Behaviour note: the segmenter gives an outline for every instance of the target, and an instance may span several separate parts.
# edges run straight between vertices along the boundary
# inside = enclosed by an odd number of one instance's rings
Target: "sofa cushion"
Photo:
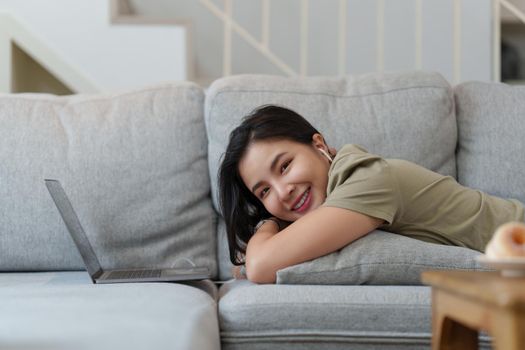
[[[431,325],[430,288],[425,286],[327,286],[259,285],[243,280],[224,284],[220,289],[219,316],[223,349],[320,349],[428,349],[430,345]]]
[[[338,251],[304,263],[288,267],[277,272],[277,284],[308,284],[357,285],[361,284],[380,285],[422,285],[420,278],[421,272],[431,269],[462,270],[487,270],[475,260],[481,253],[467,248],[428,243],[411,238],[387,232],[376,230]]]
[[[232,278],[232,271],[233,265],[230,261],[229,251],[225,221],[222,218],[218,220],[217,233],[218,246],[217,250],[219,275],[219,279],[223,281],[227,280]]]
[[[211,296],[201,290],[183,284],[163,283],[140,283],[93,285],[86,272],[52,272],[48,273],[0,273],[0,336],[2,347],[10,349],[185,349],[220,349],[220,344],[216,301]]]
[[[387,157],[404,158],[446,175],[456,176],[455,164],[456,126],[452,89],[443,77],[436,73],[418,72],[404,72],[400,73],[370,74],[340,78],[309,77],[299,78],[288,78],[275,76],[245,75],[229,77],[215,81],[206,93],[205,120],[209,143],[209,169],[215,208],[218,209],[217,173],[221,158],[228,141],[229,134],[240,122],[241,118],[260,105],[275,104],[286,106],[303,115],[325,136],[329,145],[338,148],[347,143],[354,143],[365,147],[369,152]],[[220,250],[227,246],[219,243]],[[221,271],[222,276],[230,273]]]
[[[142,89],[112,94],[61,97],[34,94],[0,95],[0,217],[2,256],[0,260],[0,271],[83,269],[83,263],[44,184],[44,178],[60,179],[75,209],[103,268],[138,267],[186,267],[190,258],[195,265],[208,267],[216,275],[215,216],[209,195],[210,187],[207,166],[207,144],[203,118],[203,90],[191,83],[168,83]]]
[[[457,108],[458,132],[459,132],[457,158],[458,180],[463,185],[481,190],[490,194],[506,198],[513,198],[525,203],[525,188],[524,184],[525,174],[525,87],[500,84],[477,82],[459,84],[455,89],[455,97]]]

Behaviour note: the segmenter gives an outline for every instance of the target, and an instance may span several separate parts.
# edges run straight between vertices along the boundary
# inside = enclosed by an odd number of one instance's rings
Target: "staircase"
[[[63,87],[53,87],[53,90],[61,90],[65,93],[72,92],[95,92],[101,90],[96,84],[84,74],[69,64],[54,51],[44,44],[42,40],[18,20],[8,13],[0,13],[0,91],[5,92],[18,92],[17,85],[23,84],[22,81],[30,81],[34,76],[38,66],[46,67],[41,74],[45,76],[45,72],[49,72],[51,77],[59,77],[59,82]],[[32,71],[32,76],[23,77],[24,71]],[[39,65],[33,63],[33,57],[38,58]],[[20,80],[14,80],[16,76]],[[46,80],[52,79],[46,76]]]
[[[185,27],[171,22],[146,21],[119,23],[117,19],[113,24],[111,19],[116,17],[112,11],[120,9],[108,0],[55,0],[51,1],[31,0],[0,0],[0,52],[0,92],[16,92],[17,86],[24,85],[15,81],[23,75],[17,74],[15,58],[28,57],[40,68],[33,71],[46,71],[62,85],[66,93],[88,93],[142,86],[168,80],[188,80],[187,40]],[[34,92],[42,92],[36,86]]]

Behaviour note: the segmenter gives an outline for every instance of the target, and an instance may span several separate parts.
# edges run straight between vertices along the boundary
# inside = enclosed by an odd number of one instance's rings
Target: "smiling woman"
[[[246,185],[241,177],[239,170],[239,165],[248,147],[251,143],[263,140],[289,140],[302,145],[310,145],[313,135],[319,132],[303,118],[291,110],[274,106],[266,106],[258,109],[230,134],[230,140],[219,171],[219,182],[222,213],[226,221],[231,261],[236,265],[243,264],[246,245],[253,234],[256,226],[260,221],[274,216],[265,207],[255,193],[260,196],[265,189],[260,189],[262,179],[255,179],[250,184]]]
[[[275,282],[275,272],[279,269],[324,255],[341,248],[380,225],[382,221],[357,212],[334,207],[320,208],[326,199],[326,191],[330,166],[336,149],[328,147],[322,135],[305,119],[291,110],[276,106],[263,106],[255,111],[237,128],[230,134],[230,141],[219,172],[222,211],[226,221],[231,260],[235,265],[246,264],[247,275],[253,282]],[[352,229],[348,228],[348,222],[353,222]],[[263,219],[273,218],[261,224]]]
[[[507,221],[524,221],[524,205],[516,200],[503,199],[461,186],[451,176],[443,176],[410,162],[398,159],[386,159],[369,153],[357,145],[346,145],[337,152],[328,146],[323,136],[305,119],[291,110],[276,106],[263,106],[244,119],[240,126],[233,130],[219,173],[220,199],[227,230],[231,261],[236,265],[245,264],[248,279],[260,283],[274,283],[277,270],[322,256],[340,249],[377,228],[429,242],[466,247],[483,252],[496,228]]]

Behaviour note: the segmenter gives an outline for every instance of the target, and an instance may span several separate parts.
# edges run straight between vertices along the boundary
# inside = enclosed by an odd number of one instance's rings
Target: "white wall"
[[[167,80],[187,80],[186,64],[186,47],[185,28],[171,25],[148,26],[144,25],[111,25],[109,15],[109,4],[107,0],[0,0],[0,11],[8,11],[50,52],[54,53],[66,64],[90,80],[100,90],[111,90],[145,85]],[[45,66],[46,60],[46,50],[40,50],[35,59]]]

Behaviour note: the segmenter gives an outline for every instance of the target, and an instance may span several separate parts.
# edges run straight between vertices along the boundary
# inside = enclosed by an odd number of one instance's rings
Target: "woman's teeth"
[[[303,195],[301,199],[297,205],[295,206],[294,206],[293,210],[297,210],[298,209],[303,205],[307,198],[310,190],[308,189]]]

